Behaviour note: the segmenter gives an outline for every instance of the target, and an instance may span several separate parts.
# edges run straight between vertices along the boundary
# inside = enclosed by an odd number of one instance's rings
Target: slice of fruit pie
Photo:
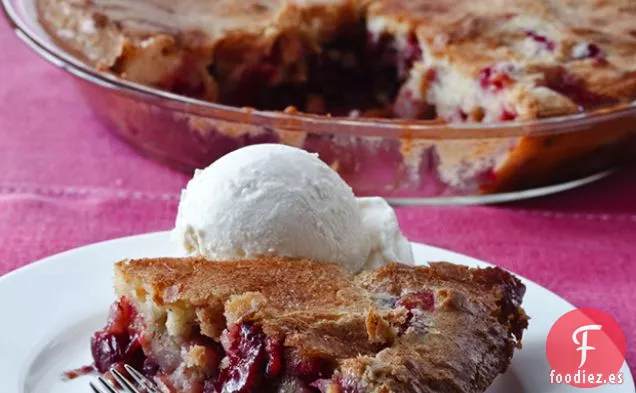
[[[156,382],[162,391],[172,393],[271,392],[361,393],[366,392],[483,392],[499,374],[506,370],[528,324],[528,319],[520,305],[526,288],[516,277],[498,268],[475,269],[441,262],[419,267],[392,263],[378,269],[354,274],[337,265],[306,260],[270,258],[217,263],[195,258],[163,258],[121,261],[115,265],[115,289],[119,299],[112,307],[107,326],[92,337],[92,351],[97,369],[102,372],[117,364],[128,363]]]

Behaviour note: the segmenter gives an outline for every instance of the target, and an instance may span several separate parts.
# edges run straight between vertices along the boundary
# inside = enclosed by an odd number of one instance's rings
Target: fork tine
[[[99,382],[106,388],[109,393],[117,393],[117,391],[115,387],[109,382],[101,376],[99,376],[98,379]]]
[[[102,389],[97,388],[93,383],[94,382],[89,382],[89,385],[95,393],[104,393],[100,390]]]
[[[141,393],[138,389],[131,384],[122,374],[113,367],[113,368],[110,369],[110,372],[122,388],[128,393]]]
[[[151,393],[158,393],[156,386],[148,379],[131,366],[125,364],[124,367],[131,377],[139,384],[147,389]]]

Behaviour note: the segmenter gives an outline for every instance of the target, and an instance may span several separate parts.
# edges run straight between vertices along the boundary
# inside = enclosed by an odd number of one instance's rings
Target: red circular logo
[[[626,344],[624,334],[617,322],[608,314],[596,309],[585,308],[571,311],[559,318],[549,331],[546,346],[547,359],[551,367],[550,376],[550,383],[565,383],[575,387],[584,388],[589,388],[607,384],[618,384],[623,382],[623,376],[619,372],[625,360]]]

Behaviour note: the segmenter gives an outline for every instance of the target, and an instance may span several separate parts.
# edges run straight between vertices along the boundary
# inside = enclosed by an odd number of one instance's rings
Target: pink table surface
[[[0,177],[0,275],[51,254],[94,242],[139,233],[169,229],[173,224],[180,190],[189,177],[139,156],[125,144],[107,132],[93,116],[74,89],[71,77],[41,59],[20,43],[6,25],[0,22]],[[397,209],[402,228],[410,239],[460,252],[507,268],[539,283],[580,307],[594,307],[605,311],[616,318],[625,332],[628,348],[628,360],[633,367],[636,362],[636,170],[627,170],[610,178],[589,186],[560,195],[498,207],[422,207]]]

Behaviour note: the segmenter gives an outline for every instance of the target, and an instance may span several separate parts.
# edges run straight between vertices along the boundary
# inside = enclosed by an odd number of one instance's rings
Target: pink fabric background
[[[74,88],[71,77],[39,58],[17,40],[6,25],[0,22],[0,170],[0,275],[48,255],[93,242],[134,234],[171,228],[175,214],[179,190],[185,185],[188,177],[137,155],[126,145],[108,133],[93,117]],[[451,249],[502,266],[538,282],[580,307],[593,307],[606,311],[618,320],[626,334],[628,349],[628,362],[636,364],[636,170],[627,170],[611,178],[565,194],[498,207],[426,207],[397,209],[405,233],[412,240]]]

